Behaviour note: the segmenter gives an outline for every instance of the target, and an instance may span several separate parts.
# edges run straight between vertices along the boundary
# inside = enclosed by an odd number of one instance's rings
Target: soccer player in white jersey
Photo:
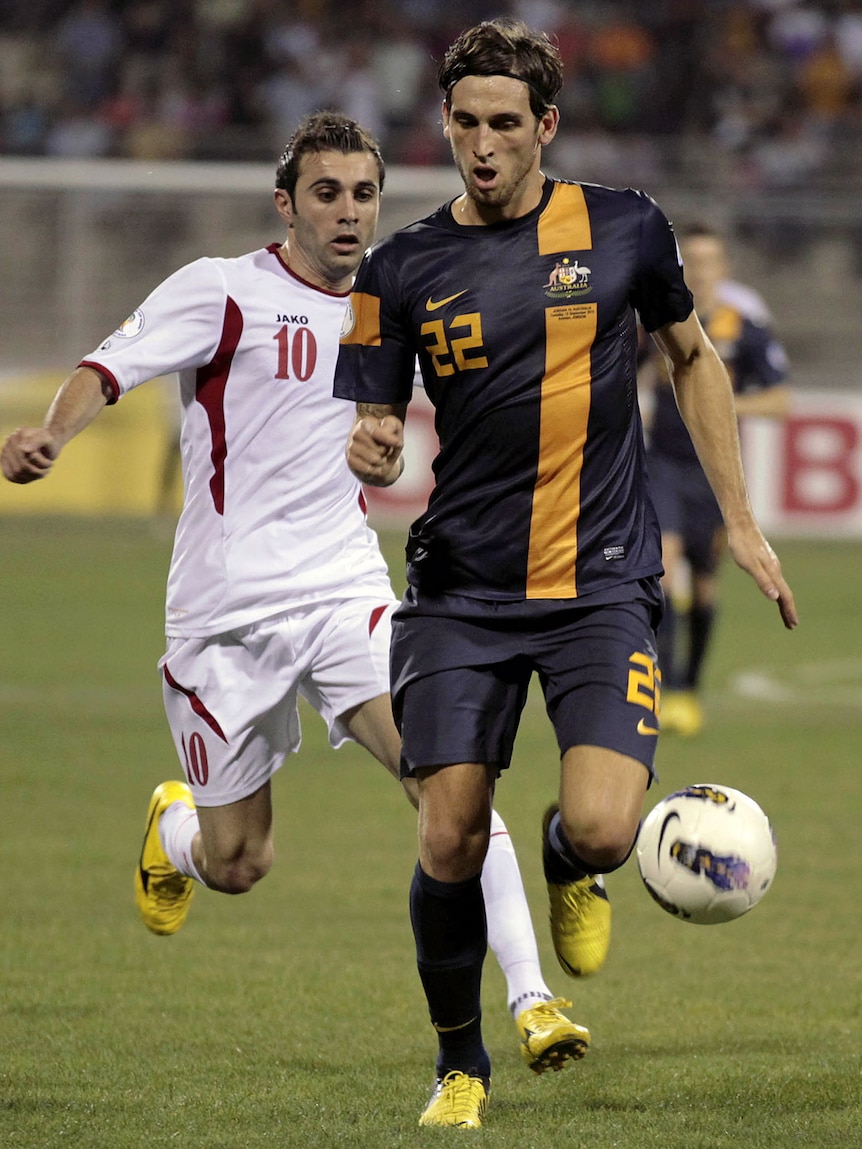
[[[247,891],[269,871],[273,856],[271,777],[301,740],[296,696],[304,696],[326,721],[333,748],[354,739],[398,777],[401,747],[390,708],[388,656],[391,610],[397,605],[375,535],[366,522],[364,494],[345,463],[344,446],[353,418],[348,405],[331,396],[339,336],[354,273],[375,231],[385,170],[376,143],[358,124],[336,113],[317,113],[302,122],[282,155],[276,174],[275,207],[287,227],[287,240],[235,259],[201,258],[171,275],[62,383],[41,427],[17,429],[4,444],[0,464],[8,480],[25,484],[49,474],[63,446],[108,406],[145,381],[177,372],[182,406],[181,447],[185,490],[167,586],[165,655],[160,662],[167,719],[188,782],[163,782],[152,795],[134,888],[144,924],[157,934],[173,934],[184,922],[196,883],[233,895]],[[505,825],[496,814],[483,877],[491,946],[501,964],[526,1063],[538,1073],[584,1055],[590,1035],[560,1012],[571,1004],[553,996],[544,981],[518,865]]]

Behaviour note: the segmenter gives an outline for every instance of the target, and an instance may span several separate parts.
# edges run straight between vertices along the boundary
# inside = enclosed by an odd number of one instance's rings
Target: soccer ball
[[[766,815],[754,800],[738,790],[718,784],[697,784],[671,794],[656,805],[643,822],[636,849],[639,872],[648,891],[663,909],[684,921],[697,924],[714,924],[732,920],[750,911],[764,896],[776,873],[777,855],[774,833]]]

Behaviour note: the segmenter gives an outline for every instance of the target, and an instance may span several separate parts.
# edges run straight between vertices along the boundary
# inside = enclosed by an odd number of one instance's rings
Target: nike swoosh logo
[[[671,823],[676,820],[681,820],[680,815],[673,811],[665,817],[659,836],[657,847],[657,858],[660,857],[663,841],[666,833]]]
[[[139,860],[139,870],[143,888],[145,895],[148,891],[149,879],[149,871],[145,869],[143,864],[144,858],[144,851],[147,839],[155,817],[158,811],[158,806],[155,806],[147,824],[145,832]]]
[[[474,1017],[463,1023],[453,1026],[442,1026],[432,1021],[432,1026],[437,1032],[442,1034],[456,1032],[465,1028],[473,1023],[477,1019]]]
[[[641,718],[638,723],[637,728],[637,732],[642,735],[659,735],[659,729],[647,725],[645,719]]]
[[[432,298],[429,296],[425,306],[427,311],[432,312],[447,304],[459,298],[466,293],[466,289],[444,299],[437,301],[432,301]]]

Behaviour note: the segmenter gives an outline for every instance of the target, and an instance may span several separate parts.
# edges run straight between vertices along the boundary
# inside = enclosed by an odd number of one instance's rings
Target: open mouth
[[[494,185],[498,174],[496,170],[489,166],[485,165],[477,165],[473,170],[473,176],[477,187],[482,188],[487,188]]]
[[[332,239],[332,244],[341,254],[352,252],[359,246],[359,240],[358,236],[352,233],[342,233]]]

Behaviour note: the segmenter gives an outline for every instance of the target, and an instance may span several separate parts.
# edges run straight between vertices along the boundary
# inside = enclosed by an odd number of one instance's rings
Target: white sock
[[[199,831],[198,813],[180,801],[175,801],[168,806],[159,819],[159,834],[162,846],[168,858],[180,873],[205,885],[193,861],[192,848],[193,839]]]
[[[507,998],[513,1017],[536,1004],[554,998],[542,976],[536,939],[516,855],[507,828],[495,809],[491,819],[491,838],[481,878],[488,925],[488,941],[507,981]]]

